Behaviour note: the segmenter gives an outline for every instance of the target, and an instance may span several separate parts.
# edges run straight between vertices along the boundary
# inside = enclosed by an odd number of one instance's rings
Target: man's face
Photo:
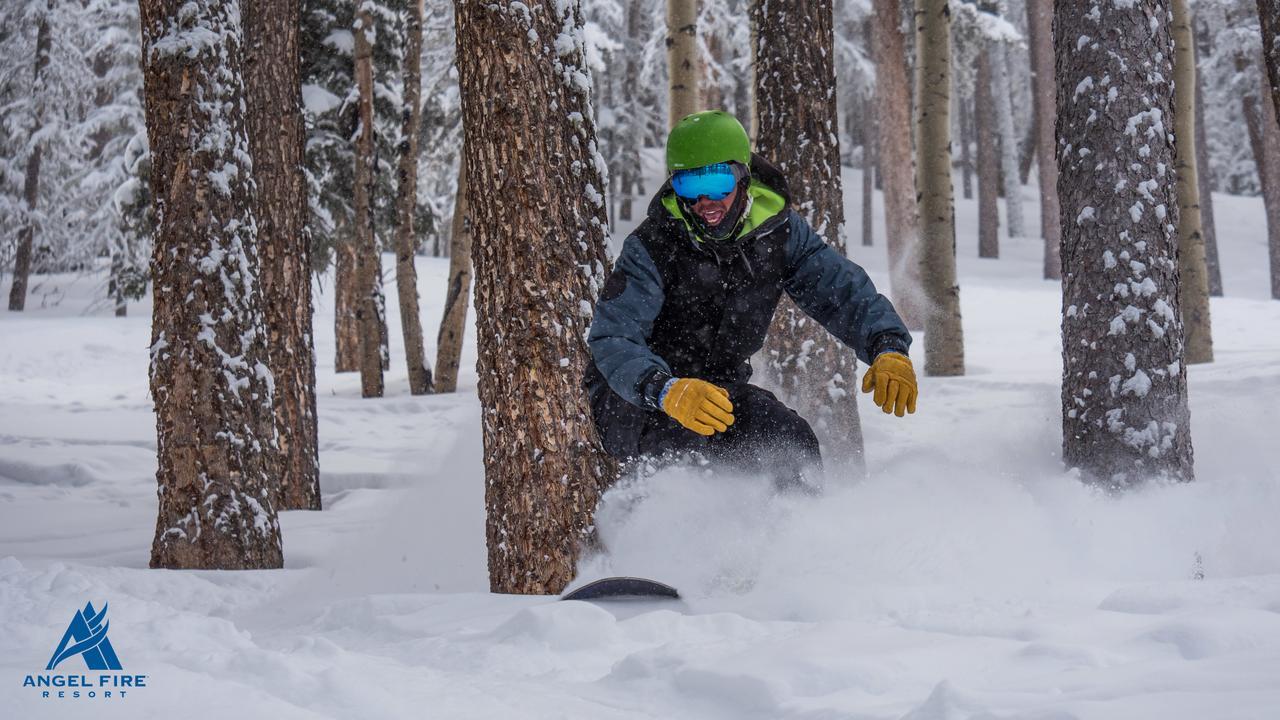
[[[693,206],[693,210],[707,226],[713,227],[719,224],[727,215],[739,190],[735,187],[730,193],[720,200],[712,200],[705,196],[700,197]]]

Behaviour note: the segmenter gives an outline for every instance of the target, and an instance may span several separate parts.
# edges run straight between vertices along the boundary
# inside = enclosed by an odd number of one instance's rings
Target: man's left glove
[[[892,412],[902,418],[905,413],[915,413],[918,393],[917,382],[911,361],[906,355],[896,352],[884,352],[877,356],[864,375],[862,390],[865,393],[874,391],[873,402],[887,413]]]

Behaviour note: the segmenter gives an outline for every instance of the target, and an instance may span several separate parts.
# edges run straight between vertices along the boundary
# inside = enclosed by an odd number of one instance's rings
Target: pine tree
[[[584,335],[606,272],[604,178],[607,172],[596,145],[579,5],[576,1],[507,6],[477,0],[457,0],[458,55],[464,117],[469,212],[473,219],[480,399],[482,407],[490,584],[495,593],[556,593],[570,581],[600,493],[616,471],[600,445],[581,384],[588,356]]]
[[[1033,72],[1033,103],[1036,151],[1038,157],[1037,168],[1040,189],[1041,231],[1044,243],[1043,278],[1048,279],[1061,279],[1060,236],[1060,206],[1057,191],[1057,163],[1054,158],[1056,115],[1055,95],[1056,89],[1053,51],[1053,0],[1028,0],[1027,8],[1029,47]]]
[[[1269,87],[1275,116],[1280,117],[1280,0],[1257,0],[1257,6],[1260,22],[1264,62],[1269,80]]]
[[[384,389],[383,368],[383,326],[381,322],[381,265],[379,248],[374,230],[374,186],[376,174],[374,112],[373,44],[376,37],[371,0],[360,0],[353,26],[355,73],[358,96],[358,107],[353,179],[354,193],[354,277],[352,281],[358,339],[358,355],[363,397],[382,397]]]
[[[53,0],[49,0],[44,12],[40,15],[37,21],[33,77],[31,89],[32,105],[32,116],[29,121],[27,156],[23,186],[23,197],[27,216],[21,228],[14,258],[14,267],[8,307],[9,311],[24,311],[28,282],[31,271],[36,225],[33,217],[39,195],[39,187],[44,144],[38,139],[44,123],[43,101],[45,92],[43,75],[48,64],[51,44],[51,34],[49,16],[53,8]]]
[[[1179,300],[1176,229],[1180,214],[1170,173],[1174,167],[1172,65],[1169,7],[1163,0],[1143,0],[1122,6],[1095,0],[1058,0],[1054,17],[1057,80],[1059,195],[1062,202],[1063,318],[1063,458],[1068,467],[1078,468],[1084,480],[1119,489],[1149,478],[1192,480],[1192,453]]]
[[[459,165],[456,199],[452,220],[449,278],[447,286],[445,304],[437,340],[437,372],[435,386],[436,392],[456,392],[457,381],[472,285],[472,242],[471,219],[467,211],[466,162]]]
[[[793,205],[831,246],[842,254],[846,253],[840,155],[837,139],[838,117],[835,92],[821,92],[822,88],[835,89],[832,0],[755,0],[751,9],[755,50],[757,151],[775,162],[787,178]],[[803,415],[818,418],[818,428],[825,445],[860,465],[863,453],[862,435],[856,402],[856,360],[852,353],[786,298],[775,313],[764,351],[771,377]],[[803,33],[810,39],[806,42],[789,42]]]
[[[150,388],[157,408],[159,508],[151,567],[239,569],[282,566],[281,538],[270,483],[276,449],[273,407],[273,388],[261,302],[253,177],[246,120],[242,29],[237,5],[219,0],[142,0],[143,64],[157,229],[152,264],[154,291]]]

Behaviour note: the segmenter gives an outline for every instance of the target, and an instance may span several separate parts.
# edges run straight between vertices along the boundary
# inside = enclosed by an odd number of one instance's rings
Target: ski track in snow
[[[0,316],[0,715],[7,717],[169,717],[176,713],[263,718],[842,718],[940,720],[967,718],[1271,718],[1280,714],[1280,466],[1273,405],[1280,392],[1280,303],[1268,301],[1261,200],[1217,196],[1227,298],[1212,300],[1217,363],[1189,368],[1198,482],[1107,497],[1077,484],[1059,468],[1060,296],[1056,284],[1040,281],[1040,240],[1002,240],[1002,261],[977,260],[974,202],[956,200],[968,376],[923,380],[919,414],[904,421],[862,405],[870,473],[859,481],[832,467],[822,499],[776,497],[764,479],[672,470],[609,493],[597,517],[609,554],[584,561],[581,581],[617,572],[648,575],[680,586],[684,602],[619,608],[487,594],[479,410],[475,397],[474,336],[468,337],[458,395],[410,397],[396,331],[385,400],[361,400],[357,374],[334,375],[332,281],[318,283],[316,325],[324,511],[282,513],[286,568],[280,571],[184,572],[146,569],[155,520],[154,423],[146,383],[149,305],[131,305],[127,320],[83,315],[95,283],[75,282],[60,305]],[[21,679],[42,671],[73,610],[110,602],[110,637],[126,671],[149,675],[148,686],[123,699],[40,699]],[[419,258],[423,321],[438,322],[448,261]],[[885,289],[882,217],[877,203],[877,246],[850,248]],[[850,218],[859,215],[860,172],[845,173]],[[1028,217],[1038,217],[1034,188],[1023,187]],[[58,671],[81,672],[82,660],[72,658]]]

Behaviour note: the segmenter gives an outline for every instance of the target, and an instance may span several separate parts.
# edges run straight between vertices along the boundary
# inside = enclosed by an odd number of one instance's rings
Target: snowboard
[[[679,599],[680,595],[674,587],[663,583],[648,579],[635,577],[618,576],[599,579],[582,586],[562,596],[561,600],[599,601],[604,600],[650,600]]]

